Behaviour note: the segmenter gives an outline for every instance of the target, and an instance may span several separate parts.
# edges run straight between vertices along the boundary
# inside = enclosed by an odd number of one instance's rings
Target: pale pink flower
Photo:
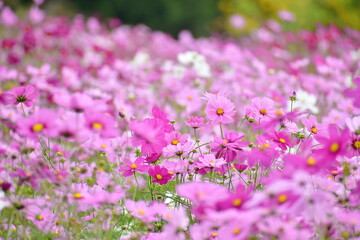
[[[210,96],[208,100],[208,102],[205,109],[205,113],[206,113],[208,118],[212,121],[213,124],[220,123],[226,124],[229,123],[233,122],[233,117],[235,114],[235,109],[234,111],[235,106],[229,99],[223,96]]]

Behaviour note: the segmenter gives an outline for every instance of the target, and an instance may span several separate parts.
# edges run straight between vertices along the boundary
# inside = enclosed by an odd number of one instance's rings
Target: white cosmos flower
[[[211,76],[210,67],[207,63],[205,57],[202,55],[194,51],[186,51],[188,52],[180,53],[177,57],[178,61],[182,64],[187,65],[193,65],[194,68],[197,74],[201,77],[209,77]]]
[[[310,110],[312,113],[317,114],[319,111],[318,107],[316,105],[317,100],[316,96],[309,93],[301,89],[297,91],[296,92],[296,100],[293,104],[293,109],[297,108],[301,111],[303,111]],[[291,109],[291,101],[288,101],[288,105],[287,108],[289,112]]]
[[[3,208],[4,210],[4,208],[9,206],[9,203],[5,201],[3,201],[4,193],[3,191],[0,191],[0,213]]]

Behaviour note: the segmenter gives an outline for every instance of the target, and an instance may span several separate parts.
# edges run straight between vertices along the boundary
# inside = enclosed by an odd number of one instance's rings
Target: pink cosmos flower
[[[172,177],[172,176],[166,168],[158,166],[156,166],[154,167],[149,169],[148,171],[149,177],[150,175],[153,179],[152,183],[153,182],[155,182],[161,185],[166,184]]]
[[[256,119],[254,120],[270,119],[274,117],[275,115],[274,101],[268,98],[264,97],[260,98],[261,97],[257,97],[253,99],[252,100],[252,110],[253,108],[255,115],[256,113]]]
[[[249,151],[247,155],[248,161],[249,166],[253,167],[257,164],[259,164],[265,167],[266,168],[270,167],[272,163],[279,155],[279,151],[276,150],[276,147],[274,143],[270,142],[269,142],[262,136],[258,136],[257,139],[258,141],[256,142],[258,146],[259,147],[254,148],[250,151]]]
[[[205,109],[205,113],[206,113],[208,118],[212,121],[213,124],[220,123],[226,124],[229,123],[233,122],[233,117],[235,114],[235,109],[234,111],[235,106],[229,99],[223,96],[218,96],[214,95],[209,97],[208,102]]]
[[[185,114],[187,115],[193,112],[198,111],[201,106],[202,106],[201,99],[199,95],[199,91],[196,89],[185,87],[177,94],[177,99],[176,97],[178,103],[186,108],[185,110]]]
[[[6,103],[12,105],[16,105],[20,103],[25,105],[25,106],[29,107],[35,104],[35,100],[38,96],[38,92],[36,88],[32,85],[29,85],[25,86],[15,87],[8,91],[4,93],[3,94],[2,96],[5,102]]]
[[[229,21],[232,26],[236,29],[241,29],[245,27],[246,25],[246,21],[244,17],[238,14],[234,14],[230,16]]]
[[[301,169],[302,170],[307,172],[311,174],[314,174],[323,171],[331,170],[333,167],[333,162],[318,155],[319,154],[314,154],[309,154],[305,156],[305,157],[298,154],[291,154],[285,155],[284,159],[284,163],[285,165],[284,171],[293,173]]]
[[[242,140],[245,136],[235,132],[229,132],[225,134],[225,139],[219,138],[220,137],[215,137],[214,141],[210,143],[211,150],[212,152],[216,152],[216,158],[222,157],[228,162],[233,162],[238,152],[243,151],[244,147],[248,146],[249,141],[242,141]]]
[[[186,121],[186,125],[188,126],[197,129],[195,128],[199,128],[203,126],[204,126],[204,118],[193,116],[192,116]]]
[[[155,119],[161,120],[163,124],[164,132],[169,133],[173,131],[174,129],[174,127],[170,124],[170,120],[167,117],[166,113],[164,111],[157,107],[153,107],[152,110],[152,115],[153,115]]]
[[[226,161],[222,158],[216,158],[214,154],[204,154],[206,155],[201,155],[196,163],[196,167],[197,166],[201,168],[212,168],[210,169],[221,167],[221,166],[226,164]]]
[[[78,113],[79,113],[83,112],[87,110],[96,111],[102,111],[106,109],[104,105],[100,103],[93,100],[89,95],[85,93],[80,93],[78,92],[71,95],[67,94],[55,94],[54,99],[55,102],[59,105],[70,109]]]
[[[149,167],[148,165],[143,165],[144,161],[144,159],[140,157],[133,161],[127,159],[123,161],[126,164],[119,167],[119,172],[123,172],[122,176],[127,177],[133,175],[136,171],[144,173],[148,171]]]
[[[130,210],[131,215],[141,220],[146,223],[149,223],[157,220],[156,216],[155,218],[156,212],[152,207],[147,205],[149,204],[143,200],[136,202],[132,200],[129,199],[125,201],[125,207],[126,207],[129,212]]]
[[[134,121],[130,122],[130,128],[133,132],[132,142],[134,146],[141,146],[141,151],[144,156],[149,154],[160,153],[162,152],[162,150],[166,145],[164,130],[164,125],[162,121],[158,119],[146,119],[140,122]]]
[[[16,24],[18,20],[18,18],[16,14],[12,11],[10,7],[4,7],[1,12],[0,15],[0,19],[2,24],[7,26],[11,26]]]
[[[267,139],[271,140],[277,144],[281,149],[285,151],[288,148],[286,147],[290,147],[294,146],[294,145],[291,140],[289,136],[283,132],[277,132],[275,131],[271,134],[264,134],[265,137],[267,137]]]
[[[177,186],[176,190],[178,194],[182,197],[187,198],[194,202],[195,203],[199,204],[204,203],[211,205],[226,198],[228,193],[227,189],[223,186],[218,185],[213,183],[205,182],[192,182],[183,184]]]
[[[175,161],[169,160],[164,162],[163,166],[168,169],[170,174],[182,173],[186,173],[187,168],[187,164],[189,164],[185,161]]]
[[[326,161],[334,161],[337,156],[346,154],[346,149],[349,143],[350,137],[348,128],[344,129],[340,134],[338,127],[335,125],[329,125],[328,127],[329,131],[329,135],[328,138],[322,137],[318,137],[317,139],[320,144],[324,147],[320,149],[315,151],[315,153],[319,155],[319,157],[326,159],[328,160]]]
[[[115,127],[116,123],[114,119],[109,115],[103,112],[99,112],[87,111],[84,116],[85,118],[85,125],[91,132],[98,133],[101,137],[106,138],[112,138],[118,136],[118,132],[116,128]]]
[[[241,173],[242,172],[246,170],[248,166],[249,165],[237,163],[233,163],[235,164],[232,164],[233,168],[239,172]]]
[[[353,80],[356,87],[355,89],[349,89],[345,91],[345,94],[349,97],[353,99],[354,105],[356,107],[360,108],[360,77],[357,77]]]
[[[235,208],[239,209],[243,207],[244,203],[250,198],[250,194],[251,194],[253,190],[251,187],[247,189],[242,185],[240,184],[238,184],[234,193],[229,193],[227,198],[225,200],[221,201],[220,201],[216,204],[218,209],[221,210],[225,210],[231,208]]]
[[[145,159],[144,158],[145,162],[150,163],[157,162],[155,161],[159,160],[162,155],[162,153],[154,153],[147,155]]]
[[[193,141],[188,141],[183,144],[177,143],[179,144],[173,145],[171,144],[164,148],[163,147],[163,151],[164,157],[179,156],[185,156],[190,152],[193,150],[194,150],[195,144]]]
[[[51,110],[45,109],[40,109],[40,110],[24,119],[18,121],[17,126],[18,126],[18,130],[20,134],[26,137],[34,138],[41,134],[44,134],[45,136],[52,137],[56,137],[58,134],[58,125],[56,120],[57,118],[57,114]]]
[[[279,18],[285,21],[292,22],[295,20],[295,17],[293,13],[289,11],[283,10],[279,11],[278,14]]]
[[[174,132],[168,133],[165,135],[165,139],[167,142],[167,144],[176,145],[180,143],[181,144],[185,144],[189,136],[188,134],[182,134],[178,132],[172,131]]]
[[[359,206],[360,204],[360,181],[359,179],[356,183],[356,184],[355,188],[352,189],[349,197],[350,202],[352,206]]]
[[[307,130],[309,132],[315,136],[323,136],[326,134],[326,130],[324,129],[323,125],[319,123],[314,115],[310,115],[308,118],[304,118],[302,119],[302,123],[303,123]]]
[[[29,12],[29,18],[32,22],[36,24],[41,22],[45,17],[45,15],[43,11],[39,8],[36,6],[35,6],[31,8]]]
[[[36,227],[45,232],[49,232],[54,224],[56,219],[56,217],[54,213],[49,209],[40,209],[40,208],[36,206],[32,206],[27,209],[26,210],[27,219],[31,221]]]

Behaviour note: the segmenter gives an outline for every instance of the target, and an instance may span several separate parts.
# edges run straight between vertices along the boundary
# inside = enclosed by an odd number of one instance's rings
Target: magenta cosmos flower
[[[38,92],[36,88],[32,85],[28,85],[26,86],[15,87],[8,91],[4,93],[3,94],[3,98],[6,104],[12,105],[16,105],[20,103],[23,104],[28,107],[34,105],[35,101],[35,100],[38,96]]]
[[[242,151],[244,147],[248,146],[249,141],[242,141],[242,140],[245,136],[235,132],[229,132],[225,134],[225,139],[220,138],[216,137],[212,143],[210,143],[211,150],[212,152],[216,152],[216,158],[223,157],[227,162],[231,162],[234,161],[236,156],[238,152]]]
[[[324,147],[320,149],[315,152],[317,154],[322,158],[329,160],[327,161],[335,160],[336,157],[340,155],[345,155],[347,146],[350,139],[348,128],[347,128],[340,133],[336,125],[329,125],[329,134],[328,138],[322,137],[318,137],[317,139],[320,144]]]
[[[278,145],[278,147],[285,151],[287,150],[287,147],[291,147],[294,145],[291,140],[289,136],[283,132],[277,132],[275,131],[271,134],[264,134],[264,136],[271,140]]]
[[[205,109],[205,113],[206,113],[208,118],[212,121],[213,124],[220,123],[226,124],[229,123],[233,122],[233,117],[235,114],[235,109],[234,111],[235,106],[229,99],[223,96],[210,96],[209,99]]]
[[[163,148],[167,145],[166,143],[164,129],[164,122],[159,119],[146,119],[140,122],[134,121],[130,123],[130,128],[133,132],[132,143],[135,146],[141,146],[141,150],[143,155],[150,155],[156,153],[161,153]]]
[[[155,182],[161,185],[166,184],[172,177],[172,176],[166,168],[158,166],[156,166],[154,167],[149,169],[148,173],[153,179],[152,183],[153,182]]]

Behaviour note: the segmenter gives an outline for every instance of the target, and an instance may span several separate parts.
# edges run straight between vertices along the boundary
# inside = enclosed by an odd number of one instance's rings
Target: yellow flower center
[[[189,101],[193,100],[193,97],[192,96],[188,96],[187,98]]]
[[[36,123],[38,124],[33,125],[32,129],[34,132],[38,132],[43,130],[44,129],[44,125],[40,123]]]
[[[330,147],[330,151],[334,153],[338,151],[340,147],[338,143],[333,143]]]
[[[104,126],[100,123],[96,123],[98,122],[94,123],[93,122],[92,126],[94,129],[101,130],[103,127]]]
[[[316,134],[318,131],[316,128],[317,127],[312,127],[311,130],[312,133]]]
[[[279,203],[283,203],[287,201],[288,198],[287,197],[285,194],[281,194],[280,196],[279,194],[278,201]]]
[[[196,196],[200,198],[205,196],[206,195],[202,192],[200,192],[195,195],[198,195]]]
[[[173,139],[171,142],[172,145],[176,145],[180,142],[176,139]]]
[[[108,146],[106,144],[102,144],[101,147],[102,148],[104,149]]]
[[[236,228],[233,230],[233,234],[236,235],[240,233],[241,231],[241,229],[240,228]]]
[[[131,166],[131,169],[136,169],[137,167],[137,165],[133,163]]]
[[[213,232],[212,234],[211,232],[211,236],[215,237],[219,234],[217,232]]]
[[[36,220],[39,220],[40,221],[44,219],[45,218],[41,215],[37,215],[35,216]]]
[[[221,108],[220,108],[216,110],[217,115],[223,115],[224,114],[224,110]]]
[[[307,164],[311,166],[317,165],[316,164],[316,159],[315,161],[314,157],[310,156],[307,160]]]
[[[140,209],[138,211],[139,214],[144,215],[145,213],[145,211]]]
[[[261,109],[260,112],[262,115],[266,115],[267,111],[266,109]]]
[[[83,195],[80,193],[74,193],[73,195],[75,199],[79,199],[83,198]]]
[[[282,143],[286,143],[286,140],[282,138],[281,138],[278,140]]]
[[[356,140],[353,144],[353,145],[355,149],[359,149],[360,147],[360,141],[358,140]]]
[[[271,144],[265,143],[267,144],[263,144],[259,145],[259,149],[263,151],[271,146],[269,145]]]
[[[242,203],[241,199],[237,198],[239,199],[235,199],[233,202],[233,206],[237,207],[241,205]]]
[[[164,177],[162,175],[158,174],[156,175],[156,179],[160,180]]]

